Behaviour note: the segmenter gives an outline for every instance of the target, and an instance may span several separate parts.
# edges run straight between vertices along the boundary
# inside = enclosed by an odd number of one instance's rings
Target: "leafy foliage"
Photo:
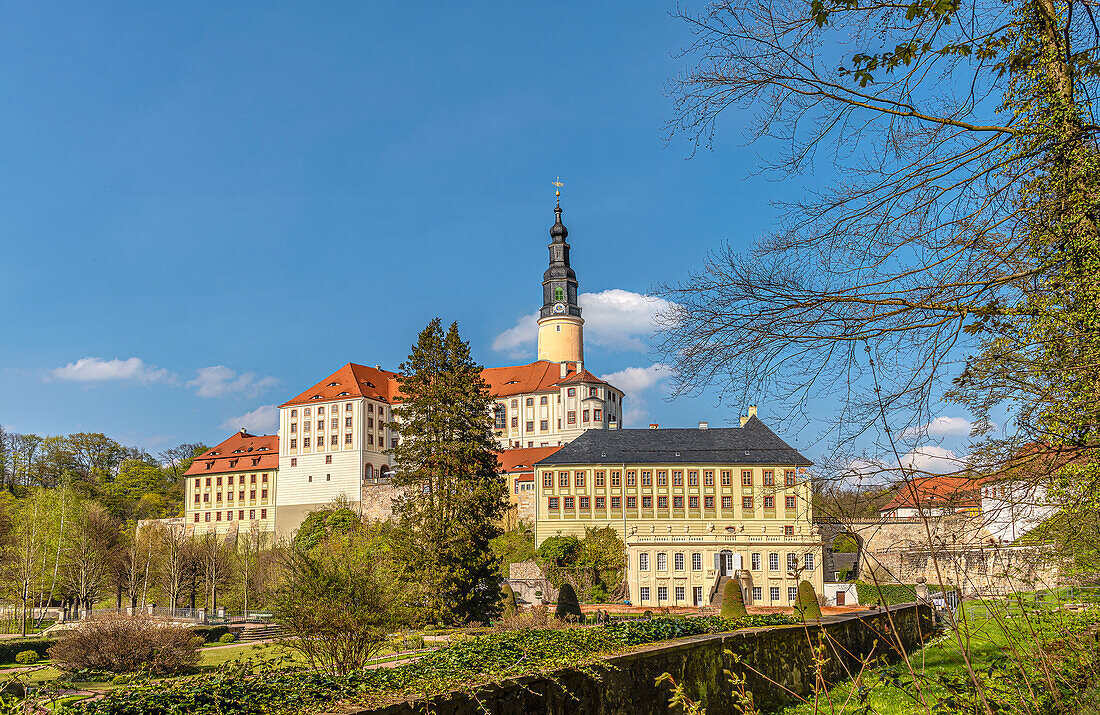
[[[817,595],[811,583],[806,580],[801,580],[798,586],[797,599],[794,609],[795,615],[802,620],[820,619],[822,615]]]
[[[747,611],[744,601],[744,595],[741,587],[739,583],[736,579],[731,579],[724,585],[721,612],[722,617],[727,618],[742,618],[748,616]]]
[[[361,518],[346,505],[336,504],[332,507],[310,512],[303,521],[295,534],[294,547],[300,550],[309,550],[315,547],[330,535],[337,534],[346,534],[361,527]]]
[[[57,644],[49,648],[49,656],[58,668],[69,671],[90,670],[118,673],[147,672],[157,674],[174,673],[194,667],[198,660],[202,639],[194,635],[189,629],[155,620],[146,616],[107,615],[83,622],[63,635]]]
[[[559,619],[565,621],[575,621],[580,619],[582,614],[577,596],[573,588],[569,583],[565,583],[561,587],[559,591],[555,612],[555,616]]]

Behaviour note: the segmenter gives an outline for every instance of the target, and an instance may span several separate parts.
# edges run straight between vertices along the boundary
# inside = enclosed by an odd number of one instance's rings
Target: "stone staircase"
[[[239,642],[250,642],[275,638],[279,638],[285,634],[285,628],[278,624],[249,624],[244,626],[239,638]]]
[[[726,582],[730,581],[731,576],[722,575],[716,583],[714,590],[711,595],[710,606],[721,609]]]

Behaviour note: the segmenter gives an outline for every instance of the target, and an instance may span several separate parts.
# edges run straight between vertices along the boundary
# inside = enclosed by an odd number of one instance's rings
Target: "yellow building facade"
[[[256,528],[263,532],[273,532],[275,528],[275,511],[279,456],[279,438],[274,435],[252,435],[243,430],[196,457],[185,474],[185,506],[184,527],[186,533],[197,536],[210,532],[229,538]]]
[[[804,578],[822,593],[821,542],[812,520],[811,489],[805,470],[811,463],[751,414],[739,428],[653,429],[588,431],[536,465],[536,545],[556,534],[583,537],[586,528],[616,528],[626,544],[630,603],[649,607],[710,605],[731,578],[740,584],[747,605],[789,607],[796,599],[798,582]]]

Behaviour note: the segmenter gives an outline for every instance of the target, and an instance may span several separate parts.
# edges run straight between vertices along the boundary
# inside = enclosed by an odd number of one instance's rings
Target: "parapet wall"
[[[442,715],[518,715],[522,713],[553,715],[661,715],[674,712],[668,705],[669,690],[654,681],[666,671],[684,685],[689,696],[706,707],[708,715],[740,713],[734,704],[734,690],[724,669],[744,677],[758,707],[767,712],[796,701],[784,688],[804,696],[812,692],[816,672],[810,648],[824,642],[827,652],[823,675],[828,683],[843,681],[859,671],[860,658],[871,654],[899,658],[900,649],[915,650],[934,633],[932,611],[928,605],[907,604],[891,607],[889,611],[864,612],[828,617],[818,625],[772,627],[688,638],[650,646],[606,659],[607,668],[598,677],[570,669],[480,689],[476,694],[450,693],[435,697],[426,711],[424,701],[406,701],[371,710],[352,708],[342,711],[347,715],[410,715],[427,711]],[[743,659],[737,664],[725,651],[730,651]]]

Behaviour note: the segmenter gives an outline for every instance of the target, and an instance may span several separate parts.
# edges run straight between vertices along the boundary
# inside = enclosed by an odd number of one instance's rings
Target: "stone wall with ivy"
[[[890,607],[889,611],[854,613],[824,618],[821,624],[773,627],[694,637],[645,647],[607,659],[607,669],[597,674],[565,670],[482,689],[473,694],[453,693],[433,698],[427,710],[442,715],[466,715],[526,713],[601,715],[664,715],[672,712],[668,705],[668,688],[654,683],[666,671],[685,687],[689,696],[705,705],[709,715],[741,712],[735,707],[734,690],[724,669],[744,677],[757,705],[766,711],[795,701],[784,689],[804,695],[811,692],[815,677],[813,649],[824,645],[824,676],[830,683],[842,681],[859,669],[859,658],[878,654],[894,660],[900,656],[900,649],[913,650],[934,634],[932,610],[926,605],[906,604]],[[425,701],[396,703],[382,708],[347,711],[346,715],[408,715],[425,712]],[[733,652],[742,662],[736,662],[725,651]]]

